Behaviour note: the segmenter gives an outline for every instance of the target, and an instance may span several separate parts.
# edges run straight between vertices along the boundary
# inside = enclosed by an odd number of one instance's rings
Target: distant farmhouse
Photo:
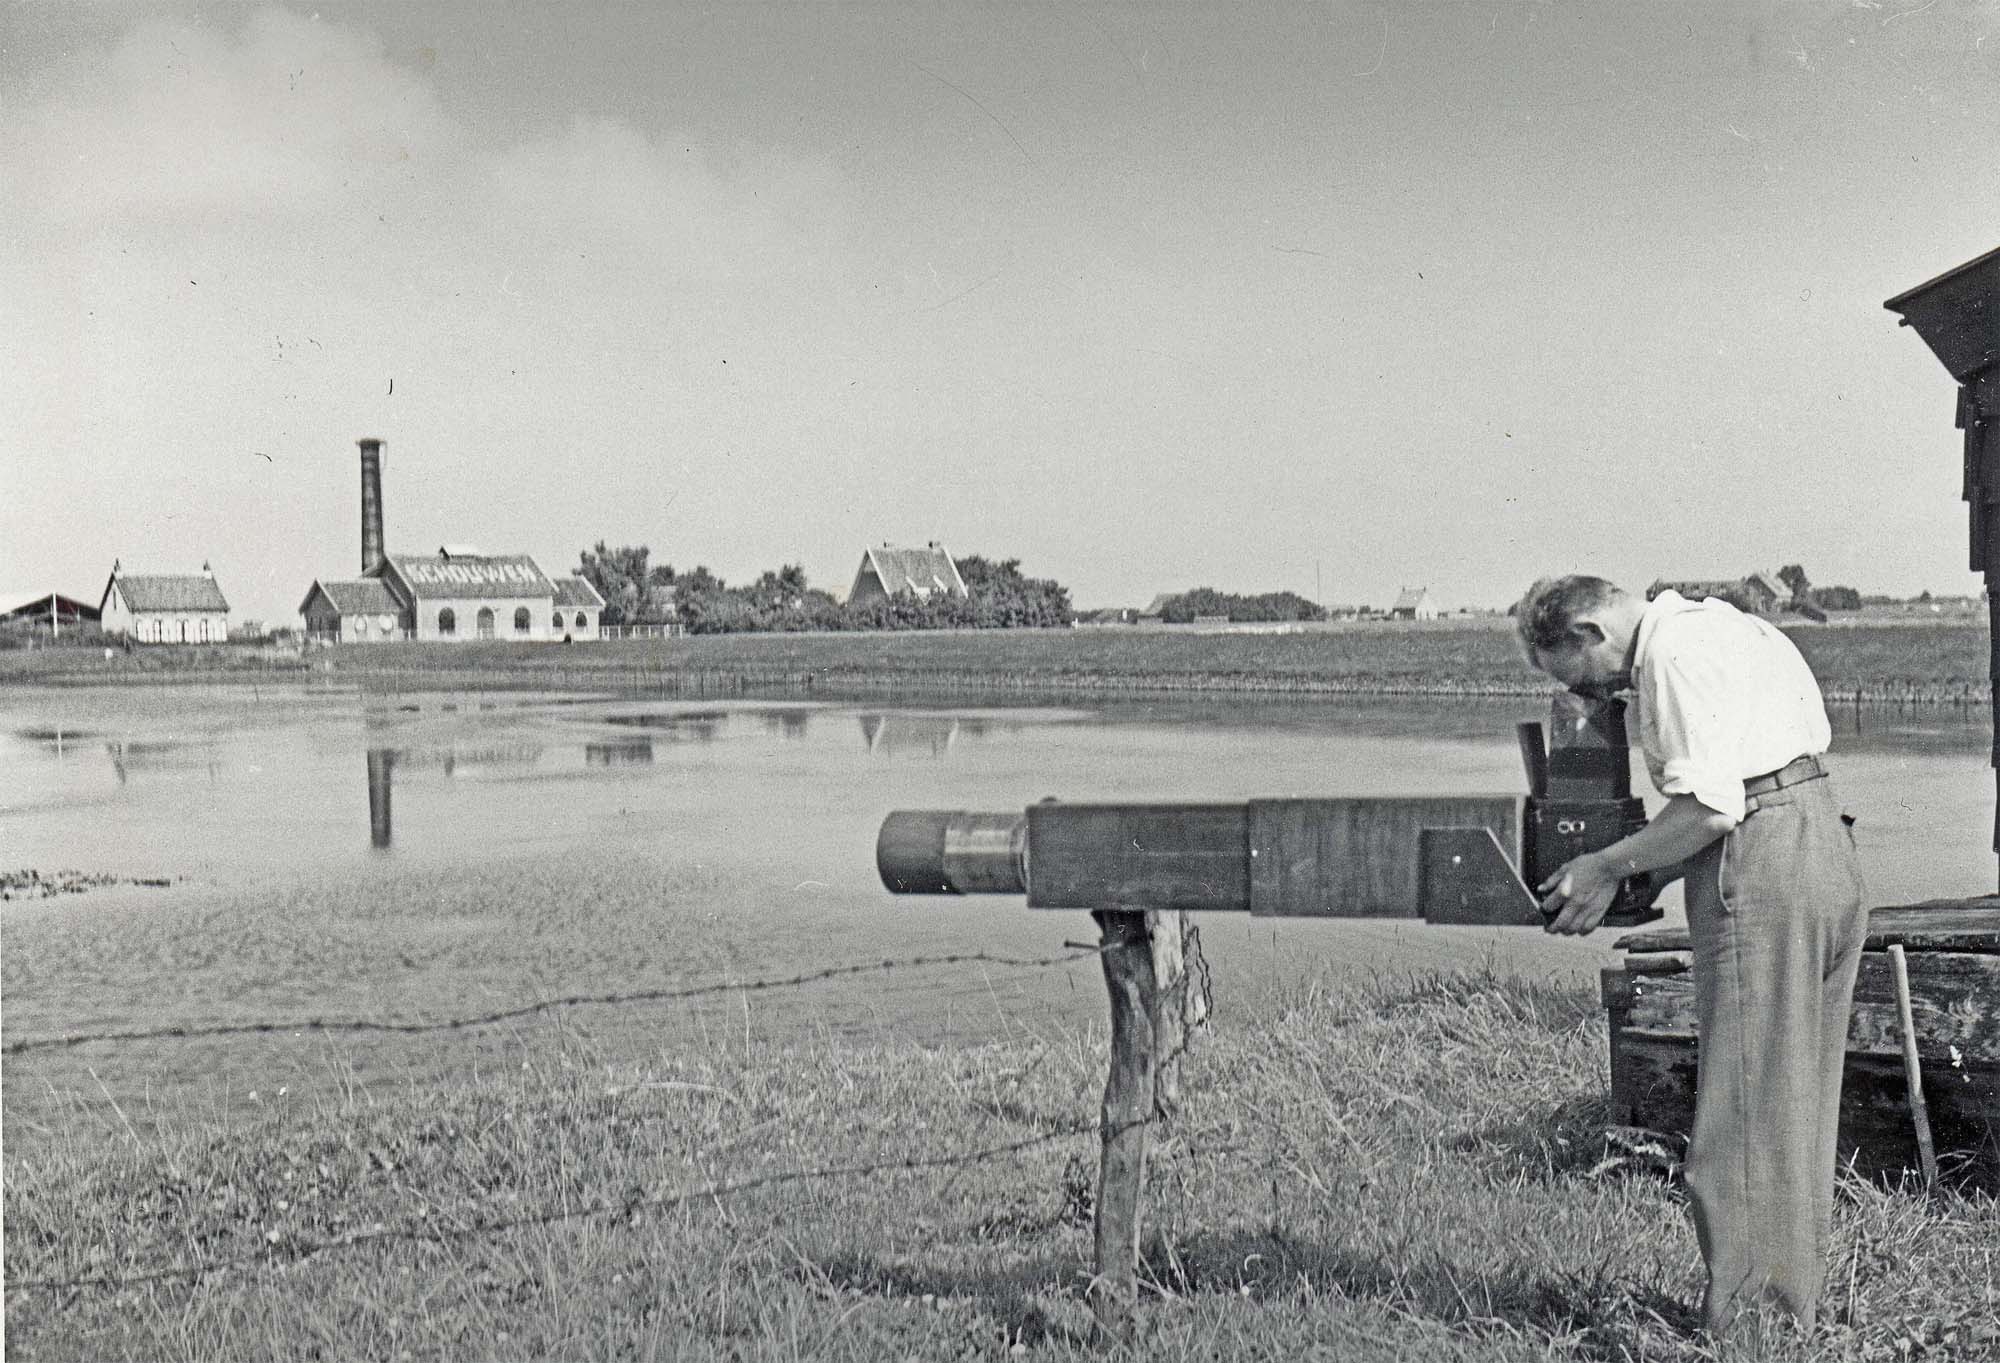
[[[932,540],[923,548],[899,548],[886,544],[865,550],[847,599],[851,605],[908,592],[922,600],[940,593],[967,599],[970,593],[949,553],[941,543]]]
[[[1409,620],[1431,620],[1438,618],[1439,612],[1425,587],[1412,588],[1403,587],[1389,611],[1390,618]]]
[[[385,550],[381,482],[381,440],[360,440],[362,474],[362,572],[356,579],[315,579],[300,606],[308,642],[344,644],[409,639],[449,641],[491,639],[566,641],[597,638],[604,601],[587,579],[550,576],[527,554],[487,555],[470,546],[444,546],[427,555],[390,553]]]
[[[101,629],[105,634],[145,643],[224,643],[228,637],[230,608],[207,562],[199,575],[128,574],[116,560],[98,607]]]
[[[1727,601],[1747,612],[1763,615],[1775,613],[1790,597],[1790,592],[1774,574],[1760,570],[1740,579],[1686,580],[1657,580],[1648,587],[1645,597],[1652,601],[1662,590],[1672,590],[1691,601],[1714,597]]]

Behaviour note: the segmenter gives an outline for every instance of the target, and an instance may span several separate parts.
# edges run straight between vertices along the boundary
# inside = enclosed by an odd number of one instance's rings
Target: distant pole
[[[1315,562],[1315,605],[1323,608],[1323,595],[1321,581],[1321,562],[1316,557]]]
[[[51,592],[51,610],[52,640],[59,640],[59,614],[57,594]]]

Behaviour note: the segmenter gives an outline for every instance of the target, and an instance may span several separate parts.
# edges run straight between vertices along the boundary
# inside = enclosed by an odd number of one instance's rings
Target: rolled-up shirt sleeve
[[[1640,704],[1646,710],[1653,740],[1646,753],[1654,782],[1664,796],[1687,795],[1739,823],[1745,816],[1744,778],[1737,771],[1738,736],[1734,728],[1726,675],[1711,663],[1684,654],[1670,653],[1653,659],[1640,690]]]

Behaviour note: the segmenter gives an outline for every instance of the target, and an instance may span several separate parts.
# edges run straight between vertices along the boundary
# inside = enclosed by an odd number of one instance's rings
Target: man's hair
[[[1526,659],[1532,664],[1538,651],[1559,651],[1576,645],[1575,625],[1580,617],[1623,596],[1622,589],[1604,579],[1583,574],[1540,579],[1529,588],[1514,609],[1516,631]]]

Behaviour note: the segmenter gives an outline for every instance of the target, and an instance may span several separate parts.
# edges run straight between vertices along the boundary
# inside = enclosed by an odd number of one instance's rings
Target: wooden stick
[[[1145,914],[1153,975],[1153,986],[1150,1011],[1155,1055],[1155,1114],[1168,1118],[1178,1107],[1180,1099],[1180,1059],[1185,1049],[1187,1032],[1185,1005],[1188,984],[1184,954],[1185,910],[1179,911],[1149,911]]]
[[[1911,997],[1904,947],[1898,942],[1887,948],[1891,963],[1901,1030],[1902,1051],[1909,1105],[1913,1119],[1924,1186],[1928,1193],[1934,1188],[1938,1177],[1937,1162],[1925,1096],[1923,1092],[1920,1060],[1918,1055]]]
[[[1101,961],[1110,1001],[1111,1026],[1109,1072],[1102,1105],[1101,1161],[1094,1222],[1094,1277],[1090,1291],[1099,1342],[1129,1346],[1134,1338],[1141,1201],[1148,1127],[1155,1114],[1155,1052],[1153,1018],[1156,992],[1146,912],[1140,911],[1100,911],[1093,914],[1102,931]]]

